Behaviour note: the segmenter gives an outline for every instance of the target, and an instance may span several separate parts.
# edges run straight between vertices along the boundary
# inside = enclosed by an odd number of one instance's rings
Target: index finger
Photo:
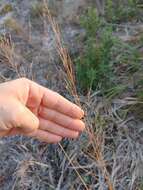
[[[80,119],[84,116],[84,112],[81,108],[69,101],[65,98],[59,94],[51,90],[47,89],[46,89],[43,96],[42,101],[42,105],[48,108],[52,109],[69,116],[75,118]]]

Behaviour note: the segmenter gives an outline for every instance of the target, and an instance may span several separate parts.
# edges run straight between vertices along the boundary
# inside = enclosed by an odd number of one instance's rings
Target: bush
[[[83,50],[75,61],[76,65],[76,71],[78,84],[81,91],[86,93],[90,90],[99,90],[104,94],[108,94],[111,89],[112,94],[120,94],[119,92],[127,88],[122,84],[122,80],[119,80],[122,74],[122,78],[128,78],[129,80],[133,73],[137,72],[140,67],[140,58],[141,56],[135,44],[127,43],[122,41],[117,37],[113,36],[113,28],[108,26],[109,25],[104,18],[98,16],[95,8],[89,8],[86,15],[81,18],[81,26],[85,29],[86,33]],[[118,84],[120,87],[122,88],[118,88]],[[140,42],[141,44],[141,39]]]
[[[79,85],[82,91],[86,92],[91,89],[94,90],[98,88],[99,86],[102,88],[106,88],[111,86],[112,82],[112,74],[113,76],[111,60],[112,59],[111,55],[112,49],[114,43],[114,39],[112,36],[112,28],[105,26],[103,20],[97,16],[96,9],[92,8],[89,8],[86,16],[81,18],[81,25],[86,31],[86,36],[85,47],[84,51],[79,57],[76,61],[76,65],[77,77]]]

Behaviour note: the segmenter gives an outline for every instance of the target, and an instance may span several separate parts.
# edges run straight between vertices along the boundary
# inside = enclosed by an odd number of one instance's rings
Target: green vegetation
[[[87,33],[85,44],[85,48],[83,54],[76,60],[76,64],[77,76],[79,83],[80,86],[83,91],[87,91],[90,89],[95,90],[97,86],[106,87],[104,88],[111,86],[112,80],[112,69],[111,58],[112,60],[111,54],[114,43],[114,39],[112,36],[112,28],[102,26],[104,25],[104,24],[101,19],[97,16],[96,9],[93,9],[89,8],[87,15],[87,16],[82,18],[81,20],[81,24],[85,29]]]
[[[106,94],[106,98],[110,100],[116,96],[121,94],[126,88],[126,85],[119,85],[115,86],[107,90],[106,89],[104,93]]]
[[[112,54],[114,59],[115,66],[119,68],[122,73],[124,72],[126,74],[132,74],[136,72],[137,71],[138,71],[140,64],[139,66],[140,60],[140,54],[136,47],[132,44],[127,43],[123,42],[117,38],[116,41],[115,45],[114,46]],[[119,70],[116,71],[119,72]]]
[[[142,10],[141,11],[141,6],[137,0],[126,0],[128,1],[119,0],[114,2],[113,0],[108,0],[106,1],[105,16],[106,20],[110,22],[115,23],[131,21],[132,19],[136,19],[140,18],[140,14]]]
[[[127,89],[128,85],[123,82],[120,78],[126,78],[127,82],[131,78],[133,74],[139,70],[140,66],[140,60],[141,56],[138,50],[135,45],[130,43],[126,43],[122,41],[117,37],[113,36],[113,28],[106,22],[104,18],[98,16],[95,8],[89,8],[86,16],[81,17],[81,26],[85,29],[86,33],[86,37],[84,43],[84,48],[75,62],[76,66],[77,79],[79,84],[79,87],[82,92],[86,93],[90,90],[100,90],[104,94],[106,94],[109,99],[121,94],[125,90]],[[108,13],[111,14],[111,12]],[[113,19],[113,14],[112,17]]]

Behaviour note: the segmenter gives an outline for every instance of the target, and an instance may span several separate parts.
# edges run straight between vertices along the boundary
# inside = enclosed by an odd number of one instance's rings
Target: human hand
[[[63,137],[74,138],[78,137],[80,132],[84,130],[85,126],[81,119],[84,115],[84,112],[79,107],[67,100],[63,97],[57,93],[37,84],[36,83],[25,78],[21,78],[13,81],[2,83],[0,85],[0,137],[15,135],[24,135],[29,137],[33,137],[42,141],[49,143],[56,143],[60,141]]]

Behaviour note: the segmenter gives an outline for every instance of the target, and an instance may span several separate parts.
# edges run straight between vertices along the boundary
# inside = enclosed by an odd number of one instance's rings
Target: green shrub
[[[110,86],[111,86],[112,80],[112,68],[111,59],[112,59],[111,55],[112,49],[114,42],[114,40],[112,36],[112,29],[108,27],[104,26],[104,21],[103,23],[102,19],[97,16],[96,9],[90,8],[89,8],[86,16],[81,18],[81,24],[83,28],[85,28],[86,32],[86,36],[85,47],[84,52],[79,57],[76,61],[76,65],[77,77],[81,91],[87,92],[90,89],[94,90],[98,88],[99,86],[102,88],[106,88]]]
[[[96,90],[100,89],[100,91],[110,97],[118,95],[122,92],[127,89],[128,84],[125,85],[124,81],[130,81],[134,73],[138,71],[141,66],[140,61],[141,63],[142,58],[135,44],[124,42],[117,37],[113,36],[113,28],[109,27],[109,25],[104,18],[98,16],[95,8],[89,8],[86,15],[81,18],[81,26],[85,29],[86,33],[85,40],[83,46],[84,46],[83,50],[75,61],[76,65],[76,71],[78,84],[81,91],[86,93],[90,90]]]

